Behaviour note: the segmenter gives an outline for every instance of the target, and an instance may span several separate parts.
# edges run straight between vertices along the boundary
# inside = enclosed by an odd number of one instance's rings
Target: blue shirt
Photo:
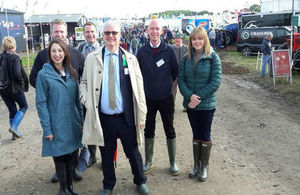
[[[113,111],[109,106],[109,95],[108,78],[109,64],[110,54],[111,52],[105,48],[104,56],[104,60],[103,65],[104,63],[104,68],[102,84],[101,104],[101,111],[102,113],[112,115],[110,114],[115,114],[124,112],[123,105],[123,101],[120,88],[120,81],[119,62],[119,48],[115,51],[114,51],[112,56],[114,61],[114,65],[115,75],[114,79],[115,87],[116,103],[116,107]]]
[[[93,51],[94,51],[99,48],[100,48],[100,44],[97,42],[93,43],[95,44],[90,45],[88,44],[90,43],[86,42],[82,50],[82,54],[86,57],[87,55]]]

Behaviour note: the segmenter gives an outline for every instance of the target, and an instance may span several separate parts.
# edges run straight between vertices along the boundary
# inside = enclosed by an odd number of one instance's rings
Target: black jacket
[[[138,50],[137,57],[143,77],[145,94],[147,97],[153,100],[161,100],[166,98],[172,95],[172,83],[178,75],[178,68],[179,66],[176,57],[176,55],[172,47],[167,44],[161,40],[161,43],[158,49],[158,53],[154,54],[149,42]]]
[[[270,40],[269,40],[266,38],[264,38],[263,41],[261,48],[263,54],[266,55],[271,55],[271,44]]]
[[[35,89],[36,81],[36,80],[38,73],[42,68],[45,63],[50,61],[49,60],[47,54],[47,49],[44,49],[38,53],[34,61],[34,62],[30,75],[30,83]],[[75,48],[68,46],[69,52],[70,50],[71,59],[71,63],[75,70],[77,71],[79,78],[81,78],[83,72],[84,62],[85,59],[82,53]]]
[[[28,78],[24,69],[22,65],[22,63],[19,56],[15,54],[9,53],[5,51],[3,52],[4,58],[2,59],[7,61],[6,62],[8,69],[8,74],[10,82],[10,83],[7,89],[5,89],[5,92],[10,93],[16,94],[17,93],[24,92],[28,91]]]

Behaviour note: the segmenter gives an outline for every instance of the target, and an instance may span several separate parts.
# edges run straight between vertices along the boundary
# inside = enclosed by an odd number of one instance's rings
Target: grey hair
[[[149,23],[149,25],[150,27],[152,22],[157,22],[159,28],[162,29],[163,26],[161,21],[160,21],[156,19],[151,19]]]
[[[270,31],[267,35],[267,37],[272,38],[273,38],[273,33],[271,32]]]
[[[116,32],[120,32],[121,28],[119,23],[116,21],[108,20],[110,21],[105,22],[103,29],[104,28],[105,29],[107,27],[113,27]]]

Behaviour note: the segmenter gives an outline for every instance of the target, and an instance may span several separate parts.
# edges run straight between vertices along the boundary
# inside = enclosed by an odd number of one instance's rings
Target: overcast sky
[[[26,2],[28,1],[27,11],[26,15],[35,14],[54,14],[59,13],[63,14],[68,13],[83,13],[88,16],[113,17],[122,17],[135,16],[142,17],[150,13],[168,10],[177,10],[182,9],[186,10],[199,11],[207,10],[213,12],[220,12],[224,10],[232,11],[235,9],[241,10],[240,9],[253,4],[260,4],[260,0],[146,0],[148,1],[140,0],[71,0],[0,0],[3,6],[11,9],[14,8],[21,11],[26,11]]]

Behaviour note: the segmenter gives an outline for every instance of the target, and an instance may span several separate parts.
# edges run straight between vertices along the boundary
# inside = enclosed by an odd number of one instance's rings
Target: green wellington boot
[[[145,161],[145,165],[143,166],[143,170],[145,174],[150,172],[152,169],[153,168],[152,163],[153,152],[154,144],[154,138],[145,138],[145,156],[146,160]]]
[[[212,145],[212,142],[204,143],[202,141],[201,146],[201,153],[200,158],[201,164],[200,173],[198,179],[203,182],[204,181],[208,178],[208,169],[210,154],[211,149]]]
[[[167,144],[169,157],[170,165],[170,170],[174,176],[178,175],[180,172],[180,171],[177,165],[176,164],[175,160],[176,156],[176,138],[172,139],[167,139]]]
[[[193,142],[193,153],[194,161],[194,165],[193,169],[189,172],[189,178],[195,178],[199,172],[200,168],[200,157],[201,147],[201,143],[199,142]]]

